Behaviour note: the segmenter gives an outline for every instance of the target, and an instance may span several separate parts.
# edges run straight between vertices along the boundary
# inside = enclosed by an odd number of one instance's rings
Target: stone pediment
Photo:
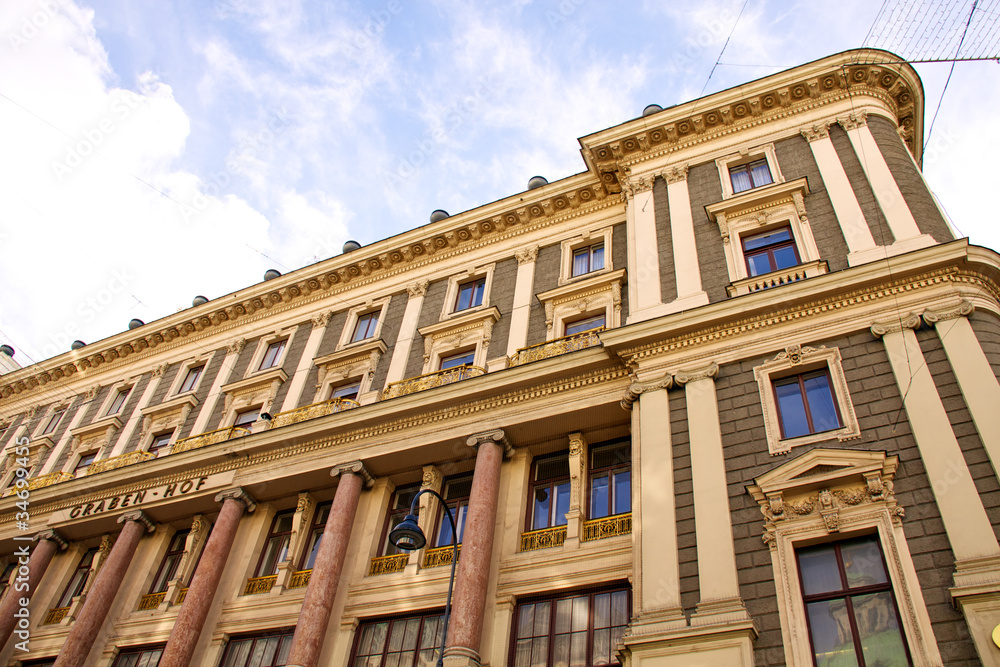
[[[98,449],[108,444],[117,432],[123,426],[119,417],[115,415],[102,418],[88,425],[78,427],[70,430],[74,443],[74,448]]]

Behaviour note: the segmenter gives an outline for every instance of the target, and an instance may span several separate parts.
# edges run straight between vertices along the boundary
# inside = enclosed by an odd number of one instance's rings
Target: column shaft
[[[100,631],[105,622],[109,610],[118,592],[121,583],[125,580],[127,571],[141,537],[153,525],[139,512],[123,515],[119,520],[125,519],[123,527],[107,559],[101,568],[81,610],[55,662],[55,667],[83,667],[87,662],[87,658]]]
[[[239,524],[245,510],[255,508],[249,499],[242,500],[235,494],[225,497],[218,517],[203,551],[201,559],[178,615],[159,663],[159,667],[186,667],[190,664],[201,633],[234,541]]]
[[[301,357],[290,381],[290,385],[279,411],[282,412],[294,409],[298,406],[305,388],[309,371],[313,364],[313,359],[326,332],[331,314],[330,312],[323,312],[313,318],[313,326],[311,330]]]
[[[666,176],[670,217],[671,238],[673,247],[675,277],[677,288],[677,301],[690,300],[694,297],[704,296],[704,303],[709,302],[703,290],[694,229],[694,225],[685,167],[683,170],[675,169],[673,173]]]
[[[447,654],[470,657],[477,661],[482,632],[485,603],[491,568],[501,466],[504,454],[503,445],[495,439],[480,438],[463,539],[461,557],[458,563],[452,611],[447,642]],[[470,442],[476,441],[474,435]]]
[[[292,645],[287,661],[288,667],[315,667],[318,662],[343,568],[345,557],[364,479],[358,474],[349,472],[342,474],[328,518],[297,622]]]
[[[516,255],[518,263],[510,328],[506,353],[509,356],[513,355],[519,348],[526,347],[531,302],[533,297],[533,285],[535,266],[538,248],[535,246],[519,251]]]
[[[403,379],[406,371],[406,366],[413,340],[417,330],[418,319],[428,284],[424,281],[408,286],[409,295],[399,330],[387,373],[385,386]]]
[[[42,537],[38,542],[31,554],[26,565],[21,565],[14,583],[8,589],[0,605],[0,650],[5,646],[19,620],[13,615],[21,607],[20,598],[31,599],[54,554],[58,551],[60,546],[65,547],[65,543],[55,536],[50,538]],[[21,571],[23,567],[27,567],[27,588],[19,591],[17,586],[21,577]]]
[[[627,202],[626,218],[628,234],[629,258],[629,294],[633,310],[640,311],[662,305],[662,295],[660,281],[660,272],[652,188],[653,182],[651,178],[648,182],[639,182],[633,186],[633,191]]]

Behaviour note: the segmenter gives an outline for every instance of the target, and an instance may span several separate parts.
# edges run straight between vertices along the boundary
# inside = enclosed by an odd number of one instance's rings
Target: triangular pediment
[[[898,457],[888,455],[883,451],[871,451],[817,448],[810,451],[777,467],[755,479],[755,483],[746,488],[754,496],[760,494],[764,496],[796,489],[804,490],[816,487],[825,487],[853,480],[862,480],[873,475],[892,477],[898,464]]]

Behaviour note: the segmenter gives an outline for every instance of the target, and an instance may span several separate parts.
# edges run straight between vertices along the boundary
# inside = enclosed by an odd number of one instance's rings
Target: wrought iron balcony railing
[[[288,586],[289,589],[306,587],[308,584],[311,578],[312,569],[307,570],[297,571],[293,573]]]
[[[423,567],[428,568],[437,567],[451,564],[453,557],[453,546],[445,546],[426,550],[424,554]],[[461,548],[461,544],[458,547],[460,558]]]
[[[115,457],[96,461],[87,468],[86,475],[92,475],[97,473],[130,465],[151,459],[156,458],[156,454],[142,451],[134,451]]]
[[[554,527],[522,533],[521,540],[521,550],[522,552],[554,547],[562,545],[566,538],[567,531],[565,526]]]
[[[178,440],[171,449],[171,453],[176,453],[199,448],[213,444],[226,441],[235,437],[245,436],[251,434],[250,430],[242,427],[233,426]]]
[[[596,519],[584,522],[582,533],[582,541],[593,541],[632,533],[632,515],[629,513],[604,518]]]
[[[279,413],[274,416],[271,422],[271,428],[284,426],[324,416],[345,410],[361,406],[358,402],[350,399],[335,398],[330,400]]]
[[[508,358],[508,368],[578,350],[600,345],[599,332],[604,330],[604,326],[594,329],[549,341],[520,349]]]
[[[382,392],[380,399],[384,400],[414,393],[436,387],[483,375],[486,371],[482,368],[470,365],[461,365],[456,367],[434,372],[392,383]]]
[[[400,572],[404,570],[407,564],[409,558],[408,554],[398,554],[396,555],[383,556],[372,558],[369,572],[369,576],[379,575]]]

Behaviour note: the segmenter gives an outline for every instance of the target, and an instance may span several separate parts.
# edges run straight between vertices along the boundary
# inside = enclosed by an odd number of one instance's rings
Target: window
[[[461,545],[463,537],[465,520],[467,516],[468,506],[473,477],[469,474],[445,481],[442,495],[446,499],[448,508],[451,510],[457,533],[457,542]],[[439,547],[452,546],[452,528],[443,509],[439,511],[438,531],[435,546]]]
[[[380,311],[376,311],[358,317],[354,332],[352,337],[351,342],[356,342],[373,337],[377,328]]]
[[[464,310],[482,305],[486,282],[485,277],[464,283],[458,286],[458,294],[455,307],[455,312]]]
[[[16,557],[12,556],[13,560],[6,565],[0,577],[0,599],[2,599],[3,595],[6,591],[10,583],[10,580],[14,572],[18,567],[19,564]]]
[[[911,664],[906,643],[901,630],[901,621],[881,549],[876,536],[872,535],[838,542],[797,549],[796,553],[813,655],[816,665],[852,664],[856,665],[903,666]]]
[[[402,522],[409,510],[413,498],[420,489],[418,483],[401,487],[396,489],[390,502],[388,515],[383,535],[383,542],[382,555],[392,555],[404,553],[410,553],[398,549],[389,543],[388,536],[392,529]]]
[[[553,599],[518,603],[514,624],[514,645],[509,665],[513,667],[534,667],[564,665],[594,666],[619,665],[616,655],[616,648],[624,633],[630,618],[628,590],[615,590],[571,595]]]
[[[174,579],[182,557],[185,552],[186,540],[190,530],[181,530],[176,532],[169,544],[166,552],[154,578],[152,586],[148,592],[152,594],[166,591],[168,583]]]
[[[86,584],[94,558],[98,551],[96,547],[87,551],[81,559],[61,597],[60,597],[56,608],[62,608],[69,607],[73,598],[81,594]]]
[[[604,327],[605,326],[606,318],[604,314],[565,324],[565,336],[569,336]]]
[[[774,389],[780,423],[782,438],[790,438],[827,431],[839,428],[841,424],[836,404],[832,393],[829,372],[825,368],[820,370],[780,379],[774,382]]]
[[[293,520],[294,510],[286,510],[276,514],[272,522],[271,527],[254,576],[261,577],[277,574],[277,565],[285,560],[287,556]]]
[[[359,626],[350,665],[354,667],[420,667],[434,665],[437,658],[443,629],[443,614],[432,614],[385,620],[364,622]]]
[[[93,452],[81,455],[74,469],[74,474],[76,477],[80,477],[86,474],[89,467],[93,464],[97,457],[98,452]]]
[[[162,449],[166,448],[170,443],[174,431],[160,434],[154,436],[152,441],[148,450],[151,453],[157,453]]]
[[[753,277],[799,265],[799,258],[793,237],[789,227],[783,227],[778,229],[742,238],[743,250],[749,277]]]
[[[733,166],[729,168],[730,178],[732,183],[733,193],[739,193],[757,187],[773,183],[773,181],[766,157],[743,165]]]
[[[572,276],[578,276],[600,270],[604,268],[604,244],[600,243],[587,247],[578,249],[573,252],[573,257]]]
[[[325,526],[328,519],[332,503],[331,501],[319,505],[316,510],[310,532],[309,544],[307,549],[304,554],[304,559],[299,570],[311,570],[315,563]]]
[[[53,412],[42,431],[41,435],[47,435],[53,433],[56,429],[61,419],[65,413],[65,409],[61,409]]]
[[[536,460],[533,465],[533,471],[530,494],[528,530],[538,530],[550,527],[567,525],[566,513],[569,509],[571,484],[570,480],[568,454],[563,453]]]
[[[464,352],[441,358],[440,366],[440,370],[444,370],[464,365],[472,365],[475,357],[475,350],[472,351]]]
[[[259,419],[260,412],[260,408],[254,408],[246,411],[238,412],[233,426],[248,428]]]
[[[360,381],[349,384],[331,388],[330,400],[339,398],[344,399],[356,400],[360,389]]]
[[[269,344],[257,370],[265,370],[277,366],[281,359],[287,340],[282,340],[273,342]]]
[[[250,636],[234,637],[229,640],[220,667],[278,667],[286,664],[294,633],[294,629],[284,630]]]
[[[121,649],[112,667],[156,667],[159,662],[162,653],[165,648],[165,644],[153,647]]]
[[[56,657],[51,657],[49,658],[45,658],[34,660],[24,661],[20,663],[21,667],[54,667],[55,663]]]
[[[122,410],[131,390],[130,386],[129,388],[122,388],[118,390],[106,415],[114,415],[119,414]]]
[[[202,365],[197,367],[189,368],[178,392],[179,393],[184,393],[194,390],[206,366]]]
[[[590,495],[589,518],[596,519],[631,512],[631,443],[627,440],[622,442],[591,446],[590,451]]]

